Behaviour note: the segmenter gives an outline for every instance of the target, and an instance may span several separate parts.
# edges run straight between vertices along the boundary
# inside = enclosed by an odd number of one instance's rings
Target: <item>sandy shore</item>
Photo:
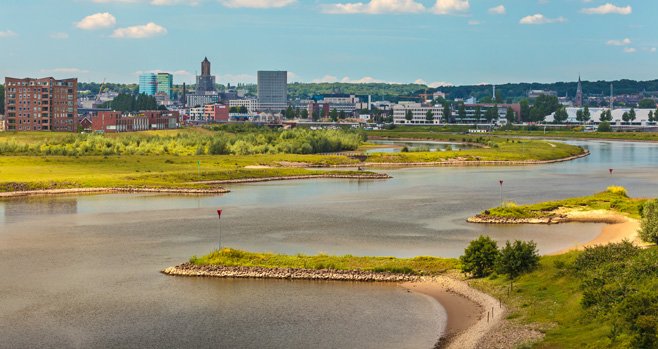
[[[457,349],[480,348],[487,346],[482,340],[506,317],[507,310],[499,301],[487,294],[470,287],[467,282],[460,280],[457,275],[447,276],[426,277],[416,282],[409,282],[402,284],[403,288],[430,296],[439,302],[447,312],[447,324],[445,332],[437,344],[436,348],[453,348]]]

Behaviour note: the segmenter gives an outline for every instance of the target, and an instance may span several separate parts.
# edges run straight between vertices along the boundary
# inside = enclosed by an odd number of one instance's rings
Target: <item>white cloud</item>
[[[612,39],[614,40],[608,40],[606,43],[607,45],[612,46],[626,46],[631,44],[632,42],[629,38],[625,38],[621,40]]]
[[[61,40],[68,39],[69,37],[68,33],[64,32],[54,32],[49,35],[51,39]]]
[[[438,81],[434,82],[428,82],[422,79],[418,79],[413,82],[417,84],[425,85],[431,88],[444,87],[450,87],[455,85],[453,83],[447,82]]]
[[[41,69],[40,72],[43,73],[50,73],[69,74],[82,74],[90,72],[87,70],[82,69],[78,68],[54,68],[52,69]]]
[[[150,3],[151,5],[160,6],[169,6],[182,4],[185,5],[195,6],[199,4],[200,4],[200,0],[151,0]]]
[[[357,84],[378,83],[399,84],[399,82],[386,81],[369,76],[365,76],[361,78],[355,79],[348,76],[342,77],[344,78],[339,79],[335,76],[331,75],[326,75],[321,78],[312,80],[312,83],[333,83],[337,82],[344,83],[353,83]]]
[[[470,9],[470,5],[469,0],[437,0],[432,10],[436,14],[442,15],[468,11]]]
[[[287,78],[288,82],[299,81],[300,79],[299,75],[296,74],[296,73],[289,71],[287,73]]]
[[[16,36],[18,35],[14,32],[10,30],[6,30],[4,31],[0,31],[0,38],[6,38]]]
[[[111,14],[107,12],[102,13],[98,13],[90,15],[84,18],[76,24],[77,28],[85,30],[93,30],[97,29],[113,27],[116,23],[116,18]]]
[[[589,14],[595,14],[599,15],[612,14],[628,15],[632,13],[632,7],[630,6],[621,7],[610,3],[605,4],[597,7],[589,8],[585,8],[581,10],[582,13]]]
[[[124,38],[137,39],[148,38],[156,36],[163,35],[167,33],[167,29],[153,22],[146,23],[148,24],[115,29],[111,36],[111,37],[116,38]]]
[[[413,0],[372,0],[366,3],[361,2],[351,3],[345,3],[327,4],[322,6],[323,12],[330,14],[371,14],[394,13],[417,13],[426,11],[424,5]]]
[[[469,19],[468,24],[472,26],[476,26],[481,24],[481,22],[477,20],[470,20]]]
[[[296,0],[218,0],[221,4],[227,7],[234,8],[279,8],[288,6],[292,4],[296,3]]]
[[[497,15],[501,15],[506,14],[506,9],[504,5],[499,5],[489,9],[488,12],[491,14]]]
[[[655,47],[651,47],[653,48],[649,48],[649,52],[655,53],[657,50],[657,48]]]
[[[634,48],[630,47],[626,47],[625,49],[624,47],[624,52],[627,53],[634,53],[638,51]]]
[[[566,22],[566,19],[564,17],[552,18],[547,18],[541,13],[536,14],[524,17],[519,21],[520,24],[529,25],[537,25],[544,24],[559,23]]]

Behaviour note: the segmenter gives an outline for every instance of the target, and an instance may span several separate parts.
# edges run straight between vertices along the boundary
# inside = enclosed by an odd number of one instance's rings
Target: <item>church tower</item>
[[[577,87],[576,97],[575,102],[575,106],[578,107],[582,107],[583,105],[583,93],[582,86],[581,77],[579,76]]]

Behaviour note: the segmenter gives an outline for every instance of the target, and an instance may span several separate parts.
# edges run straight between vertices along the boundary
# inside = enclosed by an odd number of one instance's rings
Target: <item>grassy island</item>
[[[593,195],[526,205],[518,205],[512,202],[505,203],[504,205],[486,210],[473,217],[469,218],[469,222],[480,223],[556,223],[570,221],[614,222],[614,218],[606,218],[604,214],[588,219],[586,215],[579,214],[594,211],[603,211],[636,219],[640,217],[640,208],[647,199],[629,198],[624,187],[611,186],[604,191]]]
[[[375,167],[393,164],[402,166],[482,164],[520,164],[559,161],[585,155],[582,148],[554,142],[538,141],[517,141],[503,138],[463,136],[453,141],[477,144],[478,148],[459,151],[400,153],[394,154],[366,154],[361,147],[367,138],[365,133],[353,130],[274,130],[252,126],[229,125],[208,129],[203,128],[111,134],[73,134],[30,132],[0,132],[0,193],[52,190],[71,190],[83,188],[171,189],[210,190],[234,181],[316,178],[342,178],[371,179],[388,178],[385,174],[366,171],[313,169],[324,167]],[[426,133],[405,134],[404,138],[428,139]],[[398,132],[389,135],[398,138]]]

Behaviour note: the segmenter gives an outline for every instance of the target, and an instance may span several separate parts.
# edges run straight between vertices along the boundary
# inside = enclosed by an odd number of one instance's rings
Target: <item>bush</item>
[[[622,195],[620,196],[628,197],[628,195],[626,189],[622,186],[609,186],[606,191],[609,193],[617,195]]]
[[[469,273],[475,277],[484,277],[490,275],[494,270],[495,265],[499,255],[497,243],[488,236],[480,236],[479,238],[470,242],[468,247],[465,250],[464,255],[459,258],[462,264],[461,270],[465,273]]]
[[[657,200],[649,201],[642,206],[641,213],[642,214],[641,229],[639,233],[640,236],[643,241],[651,243],[658,244],[658,198]]]
[[[597,129],[597,132],[612,132],[612,128],[609,122],[608,122],[605,121],[600,123]]]
[[[496,263],[496,269],[499,273],[509,275],[510,278],[515,278],[522,274],[532,271],[539,265],[539,257],[535,242],[531,241],[528,242],[516,240],[513,244],[507,241],[505,246],[501,249],[499,257]]]

